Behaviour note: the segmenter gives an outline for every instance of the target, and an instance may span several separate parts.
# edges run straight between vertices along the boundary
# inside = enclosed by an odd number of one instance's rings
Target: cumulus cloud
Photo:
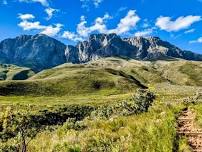
[[[58,11],[59,10],[55,9],[48,7],[50,8],[46,8],[45,11],[47,15],[48,15],[46,19],[49,20],[53,17],[54,13]]]
[[[191,41],[188,43],[202,43],[202,37],[200,37],[196,40]]]
[[[46,28],[44,27],[46,26],[42,26],[40,23],[40,22],[37,21],[35,22],[24,20],[17,25],[22,28],[24,28],[22,29],[27,31],[32,30],[38,30]]]
[[[64,25],[57,23],[59,24],[53,25],[45,26],[42,32],[41,33],[41,34],[45,34],[49,36],[54,36],[58,34],[61,30],[63,26]]]
[[[135,10],[130,10],[125,17],[122,18],[118,24],[116,28],[112,29],[108,29],[106,24],[108,20],[114,18],[107,13],[102,17],[97,17],[94,22],[91,26],[87,26],[87,22],[85,16],[81,16],[80,22],[77,26],[77,30],[76,33],[73,33],[69,31],[65,31],[63,35],[63,37],[67,38],[74,41],[77,41],[84,38],[88,37],[91,33],[95,32],[102,33],[115,33],[119,35],[126,33],[133,29],[139,21],[140,19]]]
[[[135,36],[140,37],[150,36],[153,32],[153,29],[151,28],[147,29],[144,29],[146,30],[136,32],[135,35]]]
[[[80,36],[85,37],[87,37],[90,32],[90,28],[86,27],[87,22],[85,18],[85,16],[81,16],[81,19],[79,20],[81,20],[79,24],[77,26],[77,32]]]
[[[37,2],[46,7],[50,6],[49,5],[48,0],[19,0],[20,2],[24,2],[28,3]]]
[[[34,21],[30,20],[35,18],[36,17],[31,14],[19,14],[19,19],[20,17],[21,21],[18,25],[20,27],[24,30],[26,31],[35,30],[40,30],[42,34],[45,34],[49,36],[54,36],[58,34],[61,30],[63,25],[58,23],[59,24],[51,25],[47,25],[49,26],[43,25],[38,21]]]
[[[158,27],[162,30],[164,30],[170,32],[174,31],[175,32],[180,30],[189,28],[192,24],[201,20],[201,16],[196,16],[191,15],[187,16],[182,16],[177,18],[176,20],[172,20],[172,18],[170,17],[166,17],[160,16],[162,17],[157,18],[156,25]]]
[[[97,17],[94,22],[93,25],[89,26],[86,25],[87,23],[85,16],[81,16],[80,22],[77,26],[77,33],[69,32],[71,31],[66,31],[64,32],[62,37],[71,40],[75,41],[79,41],[83,40],[83,39],[88,37],[91,33],[96,31],[100,33],[107,33],[106,21],[112,18],[107,12],[103,17]]]
[[[34,19],[36,17],[34,15],[30,14],[19,14],[18,18],[20,18],[22,20],[27,20]]]
[[[73,33],[69,31],[65,31],[62,36],[64,38],[75,41],[83,41],[83,38],[81,37],[77,34]]]
[[[126,16],[120,20],[120,22],[117,27],[117,28],[110,30],[109,29],[109,33],[113,33],[122,34],[128,32],[135,27],[138,22],[140,21],[140,17],[137,15],[135,10],[130,10]]]
[[[88,27],[86,26],[87,22],[84,16],[81,16],[81,21],[77,26],[77,32],[80,36],[84,37],[88,37],[90,33],[94,32],[95,31],[99,32],[100,33],[107,33],[106,21],[112,18],[107,12],[103,17],[97,17],[95,20],[93,25]]]

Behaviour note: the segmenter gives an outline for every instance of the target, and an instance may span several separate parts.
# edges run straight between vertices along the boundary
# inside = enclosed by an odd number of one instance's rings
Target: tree
[[[26,152],[27,152],[27,147],[29,143],[36,135],[42,128],[39,124],[36,123],[37,121],[32,122],[34,118],[31,115],[28,110],[19,110],[14,112],[12,108],[8,106],[2,116],[2,128],[3,136],[1,137],[4,141],[9,139],[10,138],[16,138],[18,144],[16,145],[15,146],[17,150],[17,151]]]

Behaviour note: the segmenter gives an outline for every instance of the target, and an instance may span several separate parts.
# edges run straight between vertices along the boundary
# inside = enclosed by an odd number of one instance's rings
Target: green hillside
[[[54,95],[59,96],[76,95],[89,93],[110,94],[116,94],[125,92],[126,93],[131,90],[138,87],[135,83],[131,83],[133,80],[130,78],[122,76],[112,74],[104,70],[92,69],[85,69],[79,71],[75,69],[70,69],[73,71],[68,74],[66,74],[69,68],[65,68],[58,71],[62,73],[55,76],[49,78],[49,76],[43,79],[31,79],[24,81],[16,81],[0,82],[0,89],[1,95],[25,95],[42,96],[40,95],[46,96],[50,96]],[[49,74],[49,70],[44,73]]]
[[[20,67],[13,65],[4,64],[0,64],[0,80],[23,80],[27,79],[32,76],[34,75],[34,73],[31,69],[27,68]]]
[[[181,111],[187,107],[192,107],[198,114],[196,122],[201,125],[201,99],[196,103],[192,101],[195,97],[197,92],[202,88],[202,62],[194,62],[182,60],[170,61],[155,61],[151,62],[147,61],[128,60],[117,58],[106,58],[84,64],[64,64],[54,68],[42,71],[32,76],[25,80],[12,80],[0,81],[0,151],[4,152],[8,151],[17,152],[19,147],[22,148],[22,127],[26,138],[28,152],[61,152],[65,151],[70,152],[74,151],[89,152],[109,152],[113,151],[122,152],[142,152],[159,151],[163,152],[180,151],[185,151],[189,148],[186,138],[182,138],[177,135],[177,123],[176,119]],[[185,102],[185,99],[191,102],[191,106]]]
[[[12,81],[0,82],[0,95],[21,95],[48,96],[53,95],[60,96],[97,93],[100,94],[117,94],[131,92],[138,88],[147,88],[148,84],[152,84],[167,83],[175,85],[183,85],[198,86],[202,86],[202,77],[200,73],[202,73],[202,66],[201,62],[177,61],[163,61],[151,62],[143,61],[127,60],[112,58],[108,58],[86,64],[80,65],[66,64],[53,68],[54,69],[45,70],[37,74],[25,81]],[[15,74],[14,78],[18,77]]]

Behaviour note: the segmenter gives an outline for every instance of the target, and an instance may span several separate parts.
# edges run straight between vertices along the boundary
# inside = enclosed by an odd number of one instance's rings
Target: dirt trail
[[[194,122],[196,116],[194,112],[187,108],[181,112],[181,113],[178,119],[178,130],[177,130],[179,135],[186,136],[188,140],[188,142],[193,152],[202,152],[202,129],[197,128]]]

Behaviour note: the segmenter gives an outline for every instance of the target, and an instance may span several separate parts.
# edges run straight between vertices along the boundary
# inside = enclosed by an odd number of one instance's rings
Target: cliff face
[[[71,46],[67,46],[66,53],[67,55],[68,53],[68,58],[72,56],[77,56],[78,62],[86,62],[91,60],[95,60],[102,57],[119,56],[131,57],[132,56],[136,54],[136,47],[131,45],[127,42],[125,41],[115,34],[108,34],[110,35],[102,34],[93,34],[95,35],[91,35],[87,41],[82,42],[78,43],[75,47]]]
[[[153,60],[175,58],[180,58],[190,60],[197,60],[202,61],[202,55],[196,54],[192,52],[188,51],[184,51],[168,42],[164,41],[157,37],[148,37],[150,38],[139,37],[125,38],[123,39],[115,34],[94,34],[90,36],[88,40],[79,43],[75,46],[68,45],[67,46],[60,42],[52,38],[41,34],[39,34],[34,36],[28,35],[19,36],[14,39],[7,39],[1,42],[0,43],[0,63],[14,64],[22,66],[30,67],[36,71],[38,71],[56,66],[62,64],[66,62],[79,63],[87,62],[92,60],[96,60],[100,58],[113,56],[130,58],[134,59],[143,60]]]
[[[103,57],[117,56],[131,58],[141,60],[156,60],[161,59],[180,58],[190,60],[197,60],[202,61],[202,55],[196,54],[192,52],[188,51],[184,51],[168,42],[164,41],[157,37],[151,37],[147,38],[141,37],[137,37],[127,38],[123,39],[118,36],[115,34],[108,34],[110,35],[102,34],[97,34],[95,35],[91,35],[87,41],[82,42],[78,43],[75,47],[73,46],[67,46],[66,53],[69,59],[73,56],[76,62],[76,63],[85,62]],[[69,62],[73,61],[69,60]]]
[[[16,64],[16,65],[29,67],[37,71],[39,71],[43,69],[50,68],[66,62],[64,51],[66,47],[65,45],[58,41],[45,35],[41,35],[29,36],[31,35],[26,35],[20,36],[14,39],[7,39],[1,42],[0,45],[0,63]]]

